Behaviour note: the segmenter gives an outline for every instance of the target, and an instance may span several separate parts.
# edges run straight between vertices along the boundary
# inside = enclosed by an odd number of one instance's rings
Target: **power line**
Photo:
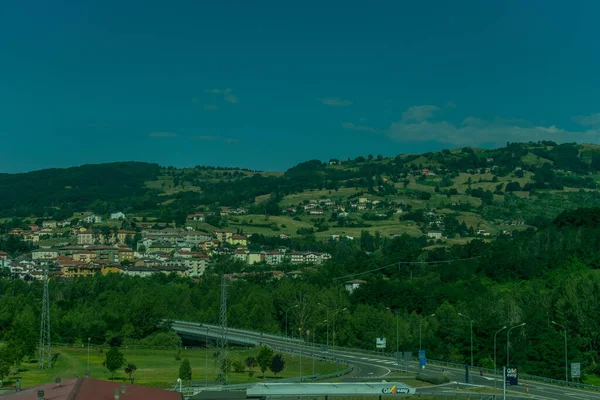
[[[219,327],[220,333],[217,339],[218,352],[217,361],[219,370],[217,378],[218,381],[225,385],[228,385],[228,362],[229,364],[228,355],[228,342],[226,328],[227,330],[227,279],[224,274],[221,277],[221,295],[220,310]]]
[[[466,258],[450,260],[430,261],[403,261],[397,262],[381,267],[353,274],[346,275],[341,277],[333,278],[335,280],[349,278],[366,274],[373,272],[379,271],[389,267],[401,265],[406,264],[440,264],[471,260],[480,258],[483,256],[478,256],[474,257]]]
[[[49,296],[48,273],[48,265],[47,262],[44,266],[44,284],[40,332],[40,337],[38,351],[38,368],[43,369],[49,369],[52,367],[51,362],[51,348],[50,321]]]

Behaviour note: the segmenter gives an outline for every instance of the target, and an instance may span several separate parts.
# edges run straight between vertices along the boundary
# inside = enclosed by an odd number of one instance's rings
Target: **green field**
[[[135,363],[137,370],[134,374],[135,383],[141,385],[164,388],[173,387],[178,377],[178,371],[181,361],[185,358],[189,359],[192,369],[192,381],[204,384],[207,375],[209,383],[215,382],[216,370],[213,356],[215,349],[182,349],[179,361],[175,359],[176,350],[158,350],[121,348],[127,362]],[[84,347],[53,347],[53,356],[57,357],[53,369],[49,370],[38,370],[35,363],[22,363],[20,372],[4,379],[4,385],[14,385],[16,379],[21,379],[23,388],[54,381],[58,376],[62,379],[68,379],[86,376],[88,348]],[[105,358],[105,353],[109,348],[95,347],[90,351],[90,367],[91,377],[106,380],[111,379],[111,374],[102,364]],[[287,378],[300,376],[300,357],[284,354],[285,364],[284,370],[278,374],[277,378]],[[259,368],[254,368],[254,377],[249,377],[248,371],[241,373],[230,372],[229,378],[230,384],[252,382],[259,382],[263,379]],[[249,356],[257,357],[258,351],[257,347],[249,349],[230,349],[229,355],[232,362],[238,360],[242,362]],[[336,372],[337,364],[315,361],[315,373],[326,374]],[[312,375],[312,358],[302,357],[302,369],[303,375]],[[115,380],[125,380],[129,378],[121,368],[115,375]],[[271,379],[275,378],[272,372],[266,371],[266,378]],[[205,367],[208,355],[208,372]],[[346,365],[340,365],[339,369],[345,369]]]
[[[285,196],[280,203],[283,207],[284,206],[296,205],[306,200],[310,200],[312,199],[317,200],[323,198],[336,199],[341,198],[345,198],[351,195],[358,193],[359,191],[358,189],[351,187],[349,188],[339,188],[337,191],[333,190],[308,190],[303,192]]]

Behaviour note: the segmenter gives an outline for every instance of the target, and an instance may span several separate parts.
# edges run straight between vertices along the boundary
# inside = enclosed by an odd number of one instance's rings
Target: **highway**
[[[301,353],[308,358],[312,357],[313,351],[315,356],[332,360],[338,360],[342,363],[351,365],[355,368],[351,373],[339,379],[347,382],[393,380],[389,375],[393,372],[398,377],[396,361],[389,357],[362,352],[358,349],[354,352],[334,350],[328,350],[318,346],[314,347],[296,340],[288,340],[284,337],[232,329],[228,329],[227,334],[233,337],[233,343],[237,337],[246,344],[265,344],[284,352],[297,354]],[[594,392],[534,382],[525,382],[521,379],[519,386],[509,388],[510,395],[523,395],[542,400],[562,400],[566,399],[589,400],[600,400],[600,392]],[[206,336],[206,327],[200,327],[200,324],[192,324],[180,322],[174,322],[172,328],[180,333],[185,332],[189,336],[191,331],[195,331],[198,337]],[[494,376],[479,376],[478,370],[473,370],[471,376],[471,384],[488,387],[494,389]],[[465,370],[445,367],[446,371],[451,382],[457,382],[463,386],[465,381]],[[456,393],[456,384],[450,384],[442,387],[422,389],[427,392],[438,391],[446,391]],[[502,398],[502,379],[499,375],[496,382],[498,389],[498,399]],[[428,364],[426,370],[442,373],[443,368],[439,366]],[[409,365],[410,375],[416,374],[419,366],[415,361]],[[310,362],[306,362],[307,370],[303,375],[310,375]],[[211,326],[214,332],[217,328]]]

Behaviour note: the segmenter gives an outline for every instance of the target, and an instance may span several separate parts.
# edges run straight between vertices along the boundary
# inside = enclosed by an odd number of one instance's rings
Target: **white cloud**
[[[573,117],[573,120],[579,124],[583,126],[598,127],[600,127],[600,113],[593,113],[595,114],[577,116]]]
[[[214,105],[205,105],[203,108],[208,111],[213,111],[218,109],[218,106]]]
[[[406,111],[402,113],[402,121],[422,121],[427,120],[432,118],[435,111],[439,110],[439,107],[432,105],[424,105],[420,106],[412,106]]]
[[[237,144],[238,140],[233,138],[217,136],[195,136],[191,138],[196,140],[203,141],[221,141],[228,144]]]
[[[353,104],[353,101],[336,97],[329,97],[325,98],[319,98],[318,100],[324,104],[329,106],[340,107],[349,106]]]
[[[177,133],[171,132],[150,132],[148,135],[148,136],[153,137],[177,137],[178,135]]]
[[[370,132],[377,132],[375,131],[377,130],[372,127],[364,125],[357,125],[351,122],[342,122],[342,127],[346,129],[359,131]]]
[[[238,103],[239,100],[237,96],[233,94],[233,90],[230,88],[226,88],[228,89],[209,89],[204,91],[209,94],[222,95],[224,100],[225,101],[229,103],[234,104]]]
[[[467,117],[459,125],[448,121],[419,120],[415,117],[421,116],[430,119],[435,108],[421,109],[417,112],[412,106],[407,112],[403,113],[403,119],[393,123],[386,131],[387,136],[394,140],[403,142],[420,141],[432,141],[451,144],[458,146],[503,145],[507,142],[524,142],[529,141],[552,140],[558,142],[583,142],[587,143],[598,142],[600,130],[568,131],[553,125],[547,126],[534,124],[528,121],[497,118],[490,121],[474,117]]]

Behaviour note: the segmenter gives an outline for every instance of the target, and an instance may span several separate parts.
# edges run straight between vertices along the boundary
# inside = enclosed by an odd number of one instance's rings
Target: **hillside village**
[[[537,227],[567,208],[597,202],[600,158],[597,146],[545,143],[529,143],[493,150],[460,149],[420,155],[401,155],[391,158],[369,156],[345,161],[333,159],[326,163],[314,160],[294,166],[284,174],[202,167],[185,170],[133,164],[117,165],[114,182],[99,180],[103,187],[91,192],[86,188],[86,176],[115,170],[112,165],[86,166],[87,175],[68,178],[71,168],[59,173],[68,188],[75,187],[93,201],[85,211],[68,210],[50,204],[44,208],[43,216],[5,219],[5,236],[26,243],[31,251],[18,253],[10,259],[8,253],[0,253],[0,261],[16,278],[39,279],[42,275],[42,264],[52,264],[52,274],[66,279],[97,274],[118,273],[136,276],[147,276],[157,272],[200,278],[215,260],[225,256],[251,268],[277,270],[272,276],[284,276],[280,269],[301,273],[302,266],[321,265],[332,257],[317,244],[359,240],[365,234],[390,240],[403,235],[425,238],[432,247],[467,243],[475,238],[487,241],[497,237],[510,237],[514,232]],[[103,189],[112,197],[121,190],[126,197],[137,190],[139,196],[151,196],[144,207],[136,210],[125,199],[119,203],[127,206],[121,210],[109,209],[110,203],[101,199]],[[297,241],[310,238],[312,245],[296,246]],[[55,196],[71,196],[71,189],[64,189]],[[132,176],[119,183],[127,172]],[[134,180],[141,186],[132,190]],[[9,194],[27,196],[28,192]],[[8,203],[16,210],[18,203]],[[77,184],[68,179],[80,179]],[[135,196],[130,202],[140,202]]]

